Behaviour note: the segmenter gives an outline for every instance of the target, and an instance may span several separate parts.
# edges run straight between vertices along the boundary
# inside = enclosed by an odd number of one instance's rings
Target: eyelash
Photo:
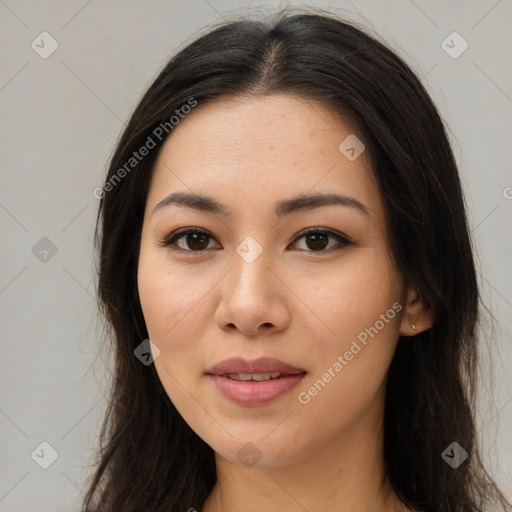
[[[314,228],[309,228],[298,235],[290,245],[294,244],[300,239],[308,235],[315,234],[326,234],[333,237],[340,243],[329,249],[323,250],[313,250],[301,249],[301,251],[313,253],[330,253],[334,251],[340,250],[346,246],[354,244],[348,238],[334,231],[326,229],[312,227]],[[210,249],[193,250],[176,247],[175,242],[188,234],[195,233],[203,234],[211,238],[214,238],[209,233],[199,228],[183,228],[173,233],[160,242],[161,246],[167,247],[174,251],[179,251],[185,253],[189,253],[202,254]],[[175,247],[170,247],[174,245]]]

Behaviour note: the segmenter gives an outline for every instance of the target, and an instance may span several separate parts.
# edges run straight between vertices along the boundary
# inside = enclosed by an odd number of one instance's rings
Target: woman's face
[[[383,204],[369,168],[366,153],[349,125],[317,103],[282,94],[250,99],[222,100],[199,106],[179,122],[163,146],[156,163],[145,210],[138,271],[139,295],[150,339],[161,351],[155,360],[157,373],[171,401],[191,428],[225,460],[249,466],[277,466],[298,462],[369,432],[376,436],[383,414],[386,375],[400,334],[412,335],[405,309],[408,294],[388,252]],[[227,363],[213,378],[214,367],[231,358],[243,358],[246,367]],[[167,246],[163,242],[183,227],[200,232],[183,235]],[[179,193],[197,200],[178,203],[170,200],[169,195]],[[349,196],[350,200],[320,201],[325,195]],[[251,364],[258,358],[273,358],[275,364]],[[317,234],[304,234],[308,228],[317,228]],[[313,195],[316,199],[295,201]]]

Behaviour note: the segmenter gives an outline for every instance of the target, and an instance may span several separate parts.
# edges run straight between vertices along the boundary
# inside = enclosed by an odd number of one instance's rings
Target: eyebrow
[[[355,198],[346,195],[333,193],[326,193],[328,194],[301,195],[284,200],[276,203],[274,209],[275,215],[279,218],[297,211],[304,211],[328,205],[338,205],[352,208],[365,215],[371,217],[371,215],[367,207]],[[179,205],[188,207],[203,212],[211,213],[227,217],[231,217],[231,213],[226,206],[207,196],[182,192],[176,192],[170,194],[158,203],[153,210],[152,215],[170,205]]]

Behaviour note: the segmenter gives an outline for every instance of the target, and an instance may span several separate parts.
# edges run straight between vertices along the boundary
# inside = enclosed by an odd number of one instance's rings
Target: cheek
[[[403,306],[400,302],[400,283],[388,259],[380,251],[370,249],[360,252],[347,266],[346,270],[331,274],[328,282],[318,287],[315,300],[322,320],[334,332],[322,338],[322,348],[321,359],[309,381],[302,389],[305,406],[331,424],[337,425],[349,421],[368,406],[382,384],[395,351]]]
[[[171,266],[164,254],[152,254],[148,251],[141,251],[138,272],[138,286],[141,305],[150,338],[159,344],[159,348],[165,350],[166,346],[178,342],[186,346],[194,339],[191,330],[198,326],[201,309],[198,305],[214,283],[206,276],[200,279],[183,267]]]
[[[138,286],[141,305],[149,337],[160,350],[160,355],[154,360],[155,368],[161,382],[169,397],[182,415],[196,414],[190,399],[192,368],[198,369],[201,364],[198,358],[200,354],[196,340],[202,339],[199,330],[206,320],[201,317],[201,310],[198,306],[201,299],[205,294],[205,281],[195,280],[185,272],[181,272],[171,268],[168,262],[158,254],[145,253],[142,249],[139,261],[138,276]]]
[[[320,334],[326,343],[325,349],[339,348],[359,334],[362,330],[373,325],[400,297],[400,284],[385,253],[375,248],[369,247],[355,251],[346,257],[336,268],[320,269],[313,274],[309,271],[306,279],[299,273],[296,278],[294,291],[311,310],[315,316],[307,314],[304,318],[311,317],[311,327],[315,322]],[[385,324],[396,324],[396,319]],[[392,310],[393,318],[396,316]]]

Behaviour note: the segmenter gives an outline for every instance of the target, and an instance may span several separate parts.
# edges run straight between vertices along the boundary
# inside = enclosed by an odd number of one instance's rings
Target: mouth
[[[213,382],[216,388],[223,396],[240,405],[251,406],[265,405],[282,396],[299,384],[307,373],[304,369],[295,367],[276,359],[262,358],[255,360],[245,360],[241,358],[232,358],[222,362],[215,366],[206,373],[207,377]]]
[[[219,376],[223,377],[228,378],[232,380],[239,381],[255,381],[260,382],[265,381],[272,380],[284,377],[288,377],[292,375],[298,375],[296,374],[277,372],[269,372],[267,373],[239,373],[223,374]],[[304,371],[299,374],[305,373]]]
[[[206,372],[211,375],[219,375],[223,376],[238,375],[244,376],[241,380],[250,380],[245,376],[249,375],[256,376],[255,380],[267,380],[270,378],[280,378],[275,374],[286,375],[294,375],[305,372],[304,368],[295,367],[290,364],[274,358],[263,357],[256,359],[250,360],[239,357],[234,357],[221,361]]]

